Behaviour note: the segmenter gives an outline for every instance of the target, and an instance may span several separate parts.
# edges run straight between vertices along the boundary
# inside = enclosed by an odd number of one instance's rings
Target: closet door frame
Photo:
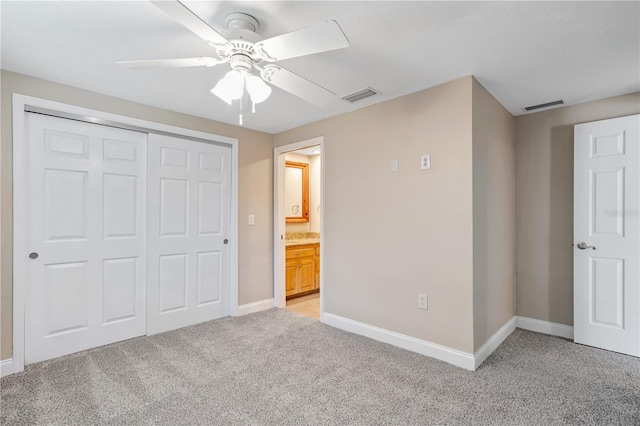
[[[229,246],[230,254],[229,291],[230,316],[238,315],[238,164],[239,144],[237,139],[134,118],[14,93],[12,97],[13,197],[13,314],[12,359],[3,361],[1,376],[24,371],[25,323],[25,289],[29,271],[28,262],[27,215],[29,207],[25,196],[27,188],[27,165],[25,133],[25,120],[27,112],[33,112],[127,129],[176,136],[201,142],[212,143],[231,147],[231,216]]]

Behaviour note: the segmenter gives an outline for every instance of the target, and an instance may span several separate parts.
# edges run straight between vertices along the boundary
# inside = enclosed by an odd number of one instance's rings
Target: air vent
[[[562,100],[555,100],[557,101],[553,101],[541,104],[526,107],[522,108],[525,112],[528,112],[536,110],[550,107],[559,105],[563,105],[566,103]]]
[[[344,100],[352,103],[369,97],[378,94],[379,92],[371,88],[365,88],[367,89],[360,90],[354,93],[342,97]]]

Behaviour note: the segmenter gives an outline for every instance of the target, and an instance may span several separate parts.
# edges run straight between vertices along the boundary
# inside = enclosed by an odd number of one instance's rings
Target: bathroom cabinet
[[[311,293],[317,291],[320,283],[319,269],[319,244],[298,245],[286,247],[286,297],[291,298]]]

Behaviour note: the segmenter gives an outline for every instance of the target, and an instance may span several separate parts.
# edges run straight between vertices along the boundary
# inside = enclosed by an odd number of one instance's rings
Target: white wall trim
[[[25,318],[26,283],[28,278],[28,267],[26,254],[28,253],[28,239],[26,234],[28,213],[26,192],[27,184],[26,143],[24,135],[25,119],[25,106],[29,103],[29,99],[20,95],[13,94],[12,103],[13,190],[13,307],[12,330],[13,339],[12,350],[12,360],[14,372],[20,372],[24,370]]]
[[[285,241],[283,241],[286,235],[286,224],[283,212],[285,208],[284,205],[284,184],[285,162],[283,153],[277,148],[274,149],[274,174],[273,185],[274,201],[273,208],[274,232],[273,283],[273,288],[274,306],[280,308],[286,308],[286,273],[285,268],[286,252]]]
[[[232,156],[231,197],[231,226],[229,238],[230,242],[230,286],[229,297],[230,315],[237,315],[238,309],[238,181],[239,143],[238,139],[115,114],[14,93],[12,99],[13,195],[14,228],[13,263],[13,346],[12,363],[14,372],[24,371],[25,311],[25,284],[28,280],[27,245],[28,240],[26,222],[28,210],[26,196],[26,146],[24,142],[25,110],[30,107],[44,109],[53,113],[60,112],[62,116],[75,116],[90,122],[100,120],[134,127],[151,132],[161,132],[231,146]]]
[[[515,316],[509,320],[485,342],[474,354],[475,362],[475,368],[477,369],[504,341],[516,328],[516,318]]]
[[[382,342],[437,359],[468,370],[474,370],[476,365],[474,354],[467,353],[423,340],[384,329],[339,316],[329,313],[325,313],[322,317],[322,322],[328,325]]]
[[[260,301],[254,302],[247,304],[241,305],[238,307],[237,316],[245,315],[262,311],[269,309],[274,307],[274,298],[266,299]]]
[[[0,361],[0,377],[5,377],[5,376],[19,372],[19,371],[15,369],[15,365],[12,358],[11,358]]]
[[[574,339],[574,327],[561,324],[530,318],[519,316],[517,316],[516,327],[526,330],[561,337],[572,340]]]

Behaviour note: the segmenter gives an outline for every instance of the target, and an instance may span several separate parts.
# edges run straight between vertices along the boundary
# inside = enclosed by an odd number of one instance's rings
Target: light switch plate
[[[399,160],[397,159],[392,159],[391,162],[391,172],[395,172],[394,173],[399,171]]]
[[[429,154],[425,154],[421,156],[421,169],[426,170],[430,169],[431,167],[430,155]]]
[[[248,225],[254,225],[255,223],[255,216],[252,214],[251,213],[248,217]]]

